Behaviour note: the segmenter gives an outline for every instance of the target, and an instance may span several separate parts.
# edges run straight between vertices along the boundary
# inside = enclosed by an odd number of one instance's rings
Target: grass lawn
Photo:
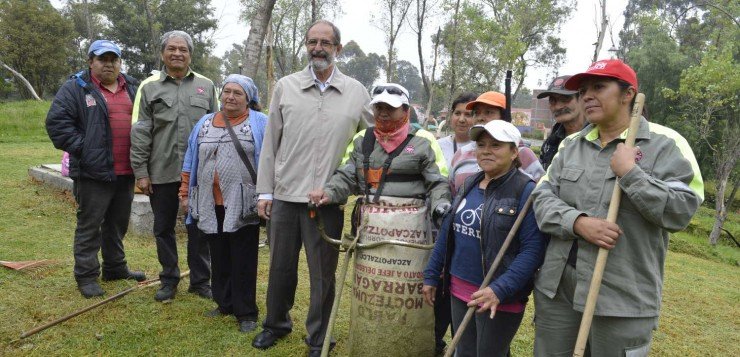
[[[136,291],[121,299],[18,342],[18,336],[25,331],[101,300],[82,298],[76,289],[72,273],[72,238],[75,225],[75,208],[70,195],[33,183],[26,173],[30,166],[59,161],[62,154],[53,148],[43,131],[43,119],[49,103],[0,104],[0,228],[0,260],[54,259],[56,264],[31,272],[19,272],[0,267],[0,355],[241,355],[296,356],[305,355],[306,349],[302,340],[305,335],[304,323],[308,304],[308,275],[304,259],[300,264],[299,284],[292,316],[295,324],[293,333],[266,352],[259,352],[250,346],[254,333],[240,334],[233,318],[203,318],[202,313],[213,308],[216,304],[187,293],[187,281],[182,282],[176,300],[168,305],[153,300],[154,288]],[[652,356],[740,356],[740,284],[739,249],[725,243],[712,249],[706,245],[708,231],[711,227],[711,210],[703,208],[687,231],[673,235],[667,260],[662,314],[652,347]],[[155,277],[159,269],[153,237],[128,235],[125,240],[127,259],[131,268],[144,270],[149,277]],[[343,300],[335,332],[338,343],[335,355],[347,355],[350,291],[350,283],[345,283]],[[525,319],[512,347],[513,356],[531,355],[533,341],[532,306],[528,307]],[[268,249],[262,248],[259,257],[258,305],[263,319],[269,260]],[[108,296],[132,286],[131,282],[102,282]],[[735,213],[729,218],[728,229],[736,233],[740,224],[739,214]],[[180,256],[184,257],[185,237],[179,237]]]

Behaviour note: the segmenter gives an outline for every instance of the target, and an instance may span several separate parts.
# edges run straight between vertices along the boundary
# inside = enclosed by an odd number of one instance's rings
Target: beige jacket
[[[308,193],[314,189],[323,188],[341,161],[345,149],[356,132],[367,127],[367,123],[372,121],[372,114],[368,105],[370,98],[366,89],[358,81],[343,74],[336,68],[327,89],[322,93],[319,89],[309,68],[282,78],[276,84],[269,111],[269,118],[260,157],[257,185],[257,192],[261,194],[272,194],[275,199],[291,202],[308,202]]]

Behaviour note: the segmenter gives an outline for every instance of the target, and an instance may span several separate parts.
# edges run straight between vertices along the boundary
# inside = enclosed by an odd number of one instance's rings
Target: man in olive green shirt
[[[156,241],[158,258],[163,269],[160,274],[161,286],[154,297],[158,301],[167,301],[174,298],[180,278],[176,243],[175,228],[179,206],[178,192],[180,184],[180,174],[190,132],[197,121],[205,114],[218,111],[219,107],[216,91],[212,81],[193,71],[189,68],[193,46],[192,39],[186,32],[172,31],[163,35],[161,43],[161,57],[165,66],[162,71],[151,76],[142,82],[135,98],[132,119],[134,123],[131,134],[131,163],[136,180],[136,185],[143,193],[148,195],[154,216],[153,230]],[[190,270],[190,286],[188,290],[203,297],[211,298],[210,277],[210,259],[207,244],[194,225],[188,225],[187,259]]]

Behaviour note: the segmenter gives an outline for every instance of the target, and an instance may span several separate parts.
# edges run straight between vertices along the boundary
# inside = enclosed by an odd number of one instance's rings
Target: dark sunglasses
[[[400,88],[392,86],[376,86],[373,90],[372,94],[374,95],[378,95],[385,91],[393,95],[406,96],[408,99],[408,97]]]

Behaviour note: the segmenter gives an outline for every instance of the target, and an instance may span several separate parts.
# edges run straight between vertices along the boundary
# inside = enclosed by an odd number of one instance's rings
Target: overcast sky
[[[566,60],[559,70],[560,74],[571,74],[585,70],[591,62],[594,49],[593,43],[596,42],[596,27],[595,23],[597,0],[579,0],[571,16],[564,24],[561,34],[566,50]],[[378,1],[341,0],[344,15],[340,15],[334,21],[342,33],[342,43],[355,40],[366,53],[373,52],[381,54],[386,53],[384,35],[372,22],[370,14],[378,12]],[[239,11],[235,11],[239,3],[234,0],[213,0],[216,17],[220,18],[219,28],[214,35],[217,45],[215,53],[220,56],[231,47],[231,43],[239,43],[245,40],[248,34],[248,24],[238,22]],[[403,28],[398,47],[399,58],[409,61],[418,67],[418,58],[415,35],[409,28]],[[618,35],[624,21],[623,12],[628,0],[607,0],[607,14],[612,25],[614,42],[619,48]],[[547,70],[529,70],[524,84],[531,89],[546,87],[554,74]],[[430,37],[426,36],[424,42],[427,58],[426,63],[432,64],[433,49]],[[611,46],[611,39],[607,32],[599,58],[609,58],[608,50]]]
[[[581,0],[576,2],[576,9],[563,26],[561,34],[566,50],[566,59],[562,67],[558,69],[560,74],[572,74],[585,70],[591,62],[594,49],[593,44],[596,40],[596,27],[595,22],[598,0]],[[340,0],[344,14],[339,15],[334,21],[341,31],[343,43],[355,40],[366,53],[373,52],[380,54],[386,53],[384,35],[372,22],[370,15],[379,11],[378,1],[352,0]],[[219,26],[213,36],[216,44],[215,55],[221,56],[235,43],[242,43],[248,37],[248,24],[238,21],[241,10],[240,2],[236,0],[212,0]],[[403,28],[397,47],[400,58],[409,61],[418,67],[418,59],[415,35],[409,28]],[[618,33],[624,22],[623,12],[628,0],[607,0],[607,14],[610,18],[614,42],[619,48]],[[535,70],[529,69],[524,84],[531,89],[546,87],[554,75],[553,70]],[[433,49],[430,37],[424,37],[426,63],[432,63]],[[611,45],[610,36],[607,32],[599,58],[608,58]],[[63,0],[51,0],[57,8],[62,7]]]

